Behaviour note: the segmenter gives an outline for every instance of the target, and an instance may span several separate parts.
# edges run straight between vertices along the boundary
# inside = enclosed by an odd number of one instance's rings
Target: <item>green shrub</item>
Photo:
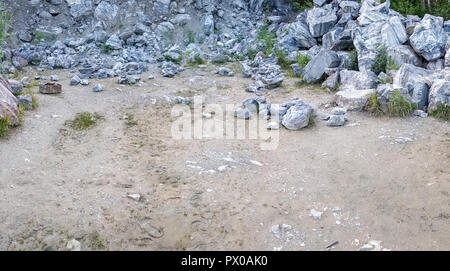
[[[10,125],[10,121],[8,117],[6,117],[6,111],[4,116],[0,118],[0,137],[3,137],[6,133]]]
[[[38,45],[42,40],[44,40],[45,37],[43,33],[41,32],[36,32],[34,37],[33,42],[34,45]]]
[[[303,12],[305,9],[314,7],[314,5],[312,1],[310,0],[293,0],[292,3],[292,8],[297,12]]]
[[[255,57],[257,53],[256,51],[249,47],[247,49],[247,55],[249,58],[249,59],[253,60]]]
[[[387,106],[388,104],[388,111],[391,116],[405,117],[406,116],[413,112],[416,108],[414,104],[409,103],[407,99],[401,95],[399,90],[395,90],[393,94],[388,96],[389,100]]]
[[[188,39],[188,44],[195,43],[195,33],[191,30],[190,29],[187,33]]]
[[[114,50],[110,45],[108,45],[104,44],[103,46],[103,50],[105,54],[109,54],[110,52]]]
[[[382,115],[384,113],[381,108],[381,106],[378,100],[376,93],[373,93],[369,98],[366,106],[366,110],[372,114],[376,116]]]
[[[435,110],[430,110],[430,115],[436,118],[445,120],[449,121],[450,119],[450,106],[443,104],[439,104]]]
[[[264,54],[269,55],[272,53],[273,47],[276,41],[276,34],[269,31],[268,29],[268,25],[267,20],[261,27],[258,31],[257,34],[256,40],[264,41],[265,45],[264,44],[265,48],[263,50]]]
[[[356,50],[356,48],[349,53],[349,69],[352,70],[358,71],[359,70],[358,63],[358,54]]]
[[[290,69],[290,65],[293,63],[287,59],[285,52],[277,48],[278,49],[275,49],[274,55],[276,56],[278,60],[277,63],[281,68],[286,70]]]
[[[166,61],[174,62],[175,63],[179,65],[181,64],[183,58],[182,55],[178,55],[180,56],[176,59],[172,58],[170,55],[166,55],[165,57]]]
[[[308,55],[298,54],[297,58],[296,56],[296,61],[301,67],[302,68],[306,67],[306,66],[309,62],[310,61],[308,57],[306,56]]]
[[[378,45],[377,50],[377,55],[375,59],[375,63],[371,66],[371,70],[375,73],[378,74],[382,72],[387,73],[388,70],[392,69],[397,70],[398,68],[390,57],[388,56],[384,45]]]

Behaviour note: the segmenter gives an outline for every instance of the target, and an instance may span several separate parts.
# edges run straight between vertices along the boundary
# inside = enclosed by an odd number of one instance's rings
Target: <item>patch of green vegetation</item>
[[[388,61],[387,70],[397,70],[399,69],[397,65],[395,63],[391,57],[388,57]]]
[[[407,99],[401,95],[399,90],[395,90],[393,94],[388,96],[389,101],[388,102],[388,111],[391,116],[405,117],[406,116],[412,113],[416,108],[417,107],[413,104],[409,103]]]
[[[188,30],[187,33],[188,40],[188,44],[195,43],[195,34],[192,30]]]
[[[308,121],[308,126],[306,127],[311,127],[315,126],[315,119],[313,115],[314,114],[311,114]]]
[[[6,44],[6,40],[10,37],[9,29],[11,24],[12,15],[7,11],[5,4],[1,3],[0,4],[0,59],[3,59],[3,54],[4,54],[3,50]],[[4,72],[3,71],[3,66],[1,62],[0,63],[0,73]]]
[[[287,59],[285,52],[277,48],[274,50],[274,54],[277,58],[277,64],[284,70],[289,70],[292,68],[289,66],[293,63]]]
[[[294,10],[294,11],[299,12],[303,12],[305,9],[314,7],[314,5],[312,1],[310,0],[293,0],[292,2],[292,6]]]
[[[378,100],[376,93],[373,93],[369,98],[366,106],[366,110],[372,114],[372,115],[379,116],[383,114],[385,114],[384,113]]]
[[[134,115],[130,113],[128,113],[127,115],[126,113],[125,121],[126,119],[125,124],[130,127],[133,126],[137,125],[137,121],[134,119]]]
[[[435,110],[430,110],[430,115],[436,118],[449,121],[450,119],[450,106],[443,104],[439,104]]]
[[[104,44],[103,46],[103,50],[105,54],[110,54],[110,52],[112,52],[114,50],[113,47],[112,47],[109,45]]]
[[[249,59],[253,60],[255,57],[257,53],[257,51],[252,49],[253,48],[248,47],[247,50],[247,55],[249,58]]]
[[[358,63],[358,54],[356,50],[357,49],[353,49],[349,54],[349,70],[353,70],[357,71],[359,70]]]
[[[4,136],[8,130],[10,126],[10,121],[9,117],[6,116],[6,111],[5,114],[1,119],[0,117],[0,138]]]
[[[296,61],[300,66],[301,68],[305,68],[307,64],[308,64],[310,60],[307,56],[308,55],[304,55],[300,53],[300,55],[299,53],[296,59]]]
[[[417,15],[422,17],[427,13],[435,16],[439,16],[444,18],[444,20],[450,20],[450,2],[447,0],[435,0],[431,1],[419,0],[391,0],[391,4],[390,8],[397,11],[405,16],[410,15]]]
[[[104,250],[106,248],[105,241],[102,239],[97,235],[96,235],[93,240],[93,241],[92,245],[94,249],[99,250]]]
[[[12,124],[9,116],[7,116],[7,111],[6,107],[4,113],[3,111],[3,116],[0,116],[0,138],[5,136],[10,128],[13,127],[21,125],[22,123],[23,114],[24,110],[22,106],[22,105],[19,104],[18,108],[18,112],[17,117],[19,121],[19,123],[17,124]]]
[[[260,28],[257,33],[256,40],[258,41],[262,41],[264,42],[264,46],[265,47],[261,48],[264,54],[268,56],[272,53],[276,40],[276,34],[268,30],[268,24],[267,19],[262,26]],[[255,58],[257,52],[249,48],[248,49],[248,55],[250,59],[254,59],[254,56]]]
[[[67,125],[71,127],[75,130],[85,130],[95,125],[102,117],[102,116],[97,113],[81,112],[82,113],[77,113],[74,119],[74,120],[66,122],[66,126]]]
[[[387,73],[387,71],[391,69],[391,68],[397,70],[398,68],[390,57],[387,55],[385,46],[383,45],[378,45],[377,48],[377,55],[375,59],[375,63],[371,65],[371,70],[378,75],[378,74],[382,72]]]
[[[44,33],[40,32],[36,32],[34,36],[33,42],[31,42],[35,45],[38,45],[41,41],[45,39],[45,37]]]
[[[177,59],[172,58],[170,55],[165,55],[165,60],[168,61],[173,62],[179,65],[180,65],[183,59],[183,55],[182,57],[181,53]]]

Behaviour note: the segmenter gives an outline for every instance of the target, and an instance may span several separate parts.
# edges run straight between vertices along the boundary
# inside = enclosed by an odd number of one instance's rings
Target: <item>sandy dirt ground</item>
[[[206,103],[237,104],[253,95],[243,90],[251,81],[240,76],[226,77],[211,74],[212,68],[187,70],[173,78],[164,78],[154,71],[155,79],[147,79],[149,73],[142,75],[144,83],[133,86],[118,85],[115,79],[91,80],[89,87],[69,86],[71,74],[67,71],[55,71],[64,87],[61,95],[42,95],[34,88],[39,104],[36,110],[26,112],[22,126],[10,131],[8,136],[0,140],[0,250],[66,250],[68,240],[77,239],[83,250],[325,250],[328,245],[338,241],[330,250],[357,250],[369,242],[373,249],[398,250],[450,250],[450,123],[430,118],[407,117],[403,118],[374,117],[362,112],[347,112],[348,122],[344,127],[330,128],[317,117],[314,126],[299,131],[279,130],[279,147],[274,150],[261,150],[261,139],[226,140],[222,139],[176,140],[171,137],[171,111],[173,104],[167,101],[177,95],[186,96],[202,95]],[[295,88],[295,79],[289,78],[278,88],[267,93],[266,98],[270,103],[281,103],[297,97],[315,106],[319,114],[331,112],[324,105],[332,101],[334,95],[316,87]],[[84,131],[76,131],[64,124],[79,112],[97,112],[103,116],[96,126]],[[105,85],[105,91],[95,94],[91,88],[99,82]],[[138,202],[126,196],[136,193],[142,196]],[[322,212],[320,219],[310,215],[312,210]],[[25,74],[33,78],[36,72],[29,69]],[[123,116],[134,116],[134,124]]]

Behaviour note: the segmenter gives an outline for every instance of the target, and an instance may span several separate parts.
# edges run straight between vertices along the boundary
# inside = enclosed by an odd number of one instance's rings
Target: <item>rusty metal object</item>
[[[48,82],[44,84],[40,84],[39,88],[39,92],[43,94],[58,94],[62,92],[62,88],[61,84],[56,83],[52,82]]]

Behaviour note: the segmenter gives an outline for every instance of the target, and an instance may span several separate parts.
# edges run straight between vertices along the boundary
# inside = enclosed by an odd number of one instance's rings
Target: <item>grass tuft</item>
[[[406,116],[410,114],[416,109],[415,105],[408,102],[406,98],[400,95],[400,91],[399,90],[395,90],[393,94],[388,96],[389,99],[388,104],[388,111],[391,116],[405,117]]]
[[[439,104],[435,110],[430,110],[430,115],[436,118],[449,121],[450,119],[450,106],[443,104]]]
[[[84,130],[88,129],[96,124],[102,117],[102,116],[97,113],[81,112],[82,113],[77,113],[74,119],[74,120],[66,122],[66,126],[67,125],[71,127],[75,130]]]

